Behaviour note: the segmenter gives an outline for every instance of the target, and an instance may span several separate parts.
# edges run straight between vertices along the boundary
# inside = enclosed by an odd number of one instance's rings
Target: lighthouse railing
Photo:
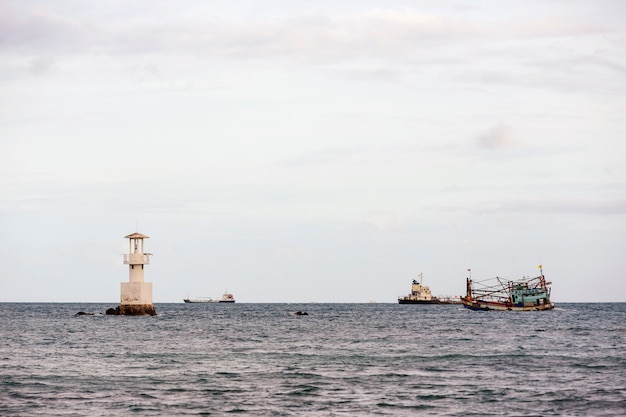
[[[123,254],[123,263],[126,264],[147,264],[151,263],[149,258],[150,254],[138,253],[133,253],[129,254]]]

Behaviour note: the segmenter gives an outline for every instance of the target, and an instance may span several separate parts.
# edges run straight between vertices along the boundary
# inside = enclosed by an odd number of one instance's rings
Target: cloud
[[[501,206],[496,209],[497,211],[516,212],[532,212],[562,214],[573,214],[596,215],[604,216],[609,215],[622,215],[626,214],[626,200],[594,201],[592,202],[573,199],[565,200],[545,200],[532,201],[527,200],[521,201],[512,201],[506,202]]]
[[[557,17],[551,16],[546,17],[526,20],[517,20],[508,25],[502,27],[502,35],[507,35],[513,37],[536,38],[571,36],[596,35],[608,32],[608,29],[601,25],[589,23],[583,20],[571,19],[561,16]]]
[[[346,146],[344,147],[336,147],[320,149],[300,154],[283,161],[282,164],[289,166],[294,166],[314,164],[323,164],[336,162],[358,157],[368,153],[370,149],[364,146]]]
[[[422,13],[409,9],[384,9],[354,10],[346,14],[332,14],[328,11],[314,12],[298,12],[292,15],[271,19],[266,16],[253,16],[245,18],[226,16],[212,10],[190,9],[188,4],[179,11],[164,10],[162,5],[130,7],[124,12],[109,10],[106,18],[97,18],[89,7],[82,9],[56,2],[34,8],[15,6],[0,11],[0,48],[17,48],[23,51],[47,49],[74,54],[153,54],[230,57],[247,59],[257,57],[283,57],[306,61],[343,62],[350,59],[413,59],[417,56],[423,56],[423,48],[451,44],[465,43],[474,39],[495,39],[499,41],[530,37],[545,37],[595,34],[603,32],[604,28],[583,23],[571,18],[548,19],[510,18],[506,21],[491,22],[474,18],[461,19],[443,14]]]
[[[76,33],[82,29],[68,18],[50,9],[34,7],[19,11],[12,11],[7,8],[0,8],[0,49],[15,48],[23,50],[28,50],[34,48],[39,48],[44,45],[55,45],[59,47],[66,43],[73,44],[81,43],[85,41],[84,37],[74,39],[74,35],[82,35],[86,33]]]
[[[175,9],[165,2],[136,5],[131,1],[129,7],[121,8],[115,3],[97,8],[59,1],[27,7],[18,3],[0,9],[0,52],[6,58],[0,68],[0,74],[5,79],[24,76],[25,63],[33,61],[27,69],[30,74],[44,74],[54,67],[56,76],[81,80],[80,75],[90,74],[104,81],[122,65],[138,68],[148,63],[158,74],[146,67],[141,81],[170,85],[169,81],[181,78],[204,65],[216,69],[226,62],[247,61],[282,66],[332,67],[340,77],[363,82],[407,83],[429,84],[439,77],[466,86],[481,86],[490,90],[504,86],[538,89],[547,88],[567,93],[585,88],[623,91],[621,64],[617,58],[596,59],[596,65],[584,64],[595,52],[582,49],[570,52],[571,37],[590,39],[609,32],[609,25],[590,24],[574,15],[552,18],[543,10],[529,15],[504,13],[499,10],[489,11],[502,19],[488,19],[476,13],[456,14],[448,11],[394,7],[369,9],[356,6],[341,8],[341,13],[328,7],[288,8],[276,16],[261,13],[233,14],[230,7],[224,7],[218,2],[213,8],[185,2]],[[621,57],[619,43],[603,46],[602,56]],[[611,71],[609,78],[592,75]],[[552,46],[545,46],[542,39],[550,39]],[[39,58],[45,50],[47,62]]]
[[[585,215],[605,217],[606,216],[621,216],[626,215],[626,200],[622,199],[618,199],[599,201],[584,201],[573,198],[556,198],[547,197],[539,199],[508,199],[496,201],[485,201],[472,206],[461,208],[456,207],[438,208],[442,210],[455,212],[462,211],[468,211],[472,213],[480,215],[489,214],[512,214],[516,213],[526,215],[531,214],[554,215]]]
[[[347,79],[353,80],[370,81],[400,81],[402,74],[398,71],[387,68],[375,68],[371,69],[365,68],[359,68],[355,69],[351,69],[339,70],[338,73]]]
[[[37,75],[45,73],[52,69],[54,66],[55,62],[53,59],[44,57],[34,58],[30,63],[30,69],[31,73]]]
[[[515,147],[517,143],[517,140],[511,127],[502,123],[493,127],[487,132],[477,137],[476,141],[479,146],[486,149],[495,150],[509,149]]]
[[[377,229],[381,231],[388,231],[399,230],[405,227],[404,222],[400,218],[398,214],[393,212],[387,211],[374,211],[376,212],[371,212],[363,219],[364,223]]]

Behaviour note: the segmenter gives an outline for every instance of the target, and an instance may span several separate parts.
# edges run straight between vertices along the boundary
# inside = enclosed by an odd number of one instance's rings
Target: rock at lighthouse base
[[[125,305],[121,304],[114,309],[110,308],[106,310],[106,315],[129,315],[133,316],[142,315],[148,315],[153,316],[157,314],[154,305],[150,304],[132,305]]]

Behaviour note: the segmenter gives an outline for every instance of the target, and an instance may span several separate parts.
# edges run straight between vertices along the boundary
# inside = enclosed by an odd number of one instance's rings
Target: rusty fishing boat
[[[554,303],[550,300],[551,282],[547,282],[543,274],[542,266],[539,264],[540,273],[539,277],[529,278],[525,277],[519,280],[507,280],[497,277],[479,281],[471,280],[471,272],[468,268],[470,275],[466,280],[466,296],[460,299],[465,308],[473,310],[525,311],[537,311],[550,310],[554,308]]]

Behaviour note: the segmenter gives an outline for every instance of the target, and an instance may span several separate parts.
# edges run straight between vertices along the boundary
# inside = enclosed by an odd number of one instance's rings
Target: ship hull
[[[420,300],[402,299],[398,299],[398,303],[401,304],[442,304],[442,302],[438,300]]]
[[[550,302],[545,304],[534,305],[516,305],[508,303],[503,303],[469,299],[462,297],[461,301],[464,307],[476,311],[541,311],[554,309],[554,303]]]

